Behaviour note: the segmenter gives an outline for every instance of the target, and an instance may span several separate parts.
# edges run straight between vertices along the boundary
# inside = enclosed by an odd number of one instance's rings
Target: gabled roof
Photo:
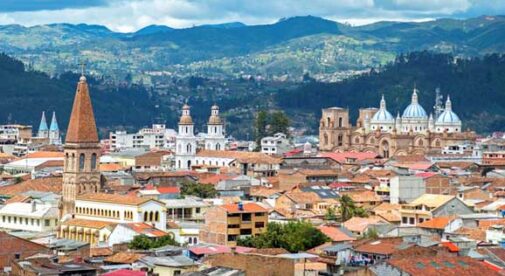
[[[342,229],[335,226],[329,226],[323,225],[318,227],[319,230],[328,237],[334,242],[352,241],[355,240],[351,233],[346,233],[347,231]]]
[[[423,194],[407,205],[411,206],[422,205],[429,206],[427,207],[433,208],[437,208],[443,205],[451,200],[457,198],[454,196],[449,195],[431,194]]]
[[[77,86],[72,110],[66,136],[66,143],[97,143],[99,142],[97,130],[91,101],[88,89],[88,85],[84,76],[81,76]]]
[[[413,276],[420,275],[428,275],[449,276],[456,275],[463,276],[484,275],[488,276],[501,275],[488,266],[484,262],[467,257],[431,256],[427,257],[421,256],[414,258],[398,258],[389,260],[386,262],[401,271]]]
[[[418,225],[418,227],[430,229],[434,229],[443,230],[449,223],[455,219],[455,216],[444,216],[440,217],[436,217],[429,220],[423,222]]]
[[[62,189],[62,177],[50,177],[46,178],[40,178],[27,180],[20,183],[0,187],[0,195],[12,196],[23,193],[29,191],[35,191],[52,192],[60,194]]]

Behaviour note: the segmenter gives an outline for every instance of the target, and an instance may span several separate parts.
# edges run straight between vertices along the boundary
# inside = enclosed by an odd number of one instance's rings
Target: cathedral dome
[[[190,107],[188,104],[184,104],[182,108],[182,114],[180,118],[179,124],[184,125],[192,125],[193,123],[192,118],[190,114]]]
[[[380,104],[380,108],[374,115],[371,120],[372,123],[383,122],[388,122],[386,123],[394,122],[394,118],[390,112],[386,109],[386,103],[384,97],[383,95]]]
[[[447,99],[444,112],[437,118],[436,124],[440,125],[453,124],[459,124],[462,122],[461,121],[457,114],[452,111],[452,104],[449,96],[448,95]]]
[[[418,103],[418,98],[417,91],[415,88],[412,97],[411,104],[405,109],[403,113],[402,118],[414,118],[427,119],[428,116],[426,112],[422,106]]]

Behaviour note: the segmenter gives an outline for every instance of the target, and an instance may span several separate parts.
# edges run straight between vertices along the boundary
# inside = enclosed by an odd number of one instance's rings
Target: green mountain
[[[338,80],[354,74],[358,71],[380,66],[392,61],[397,54],[415,51],[427,50],[467,57],[480,56],[491,53],[501,53],[505,51],[505,16],[485,16],[463,20],[443,19],[420,23],[390,22],[380,22],[364,26],[355,27],[312,16],[286,18],[272,24],[250,26],[235,22],[215,25],[206,25],[180,29],[175,29],[165,26],[152,25],[133,33],[116,33],[102,26],[79,24],[56,24],[27,27],[16,25],[0,25],[0,51],[18,58],[32,67],[54,75],[70,70],[76,70],[80,60],[86,60],[92,73],[100,75],[107,75],[119,80],[131,73],[136,80],[152,83],[152,74],[170,74],[180,76],[199,75],[203,76],[234,77],[246,74],[298,79],[307,71],[319,79]],[[347,70],[351,70],[342,76],[335,76]]]

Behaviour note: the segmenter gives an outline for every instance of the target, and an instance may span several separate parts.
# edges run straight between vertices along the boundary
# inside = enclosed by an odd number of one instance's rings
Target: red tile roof
[[[340,163],[344,163],[349,159],[355,159],[359,162],[360,161],[375,159],[379,157],[379,155],[375,153],[371,152],[334,152],[330,153],[323,153],[319,155],[321,156],[330,158]]]
[[[228,213],[232,213],[251,212],[267,212],[267,210],[259,205],[255,203],[244,203],[243,206],[243,210],[239,210],[239,205],[240,204],[237,203],[233,204],[228,204],[220,206],[220,207],[225,209]]]
[[[0,187],[0,195],[14,196],[15,195],[29,191],[51,192],[55,193],[60,194],[62,189],[62,177],[50,177],[46,178],[30,179],[17,184],[9,185]]]
[[[168,234],[146,223],[125,223],[124,226],[129,228],[139,234],[142,234],[146,235],[150,237],[162,237]]]
[[[333,226],[319,226],[318,229],[324,234],[328,237],[334,242],[352,241],[356,239],[348,235],[342,231],[338,228]]]
[[[442,217],[436,217],[424,222],[420,223],[418,226],[422,228],[435,229],[441,229],[439,230],[445,229],[445,227],[456,217],[452,216],[444,216]]]
[[[118,270],[107,273],[102,274],[102,276],[145,276],[148,274],[145,272],[141,271],[129,270],[125,269],[121,269],[119,270]]]
[[[63,152],[55,151],[39,151],[25,155],[24,158],[29,158],[27,159],[34,158],[64,158],[64,154]]]
[[[484,275],[488,276],[501,275],[486,265],[482,262],[468,257],[455,257],[437,256],[435,257],[401,258],[388,260],[387,263],[408,274],[414,276],[425,276],[429,275],[446,276],[467,276]]]
[[[355,250],[357,252],[373,254],[384,255],[390,255],[399,250],[399,249],[396,247],[402,243],[402,239],[392,238],[384,238],[386,239],[373,240],[356,247]]]
[[[66,143],[97,143],[99,142],[95,120],[91,101],[88,89],[88,85],[85,78],[81,77],[80,81],[78,82],[73,105],[66,136]]]
[[[180,188],[176,186],[170,186],[166,187],[158,187],[157,190],[160,194],[179,194],[180,192]]]

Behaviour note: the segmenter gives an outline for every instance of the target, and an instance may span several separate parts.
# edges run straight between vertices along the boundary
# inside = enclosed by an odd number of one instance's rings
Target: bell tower
[[[87,84],[86,77],[82,75],[77,85],[73,106],[65,140],[64,151],[65,156],[64,161],[61,213],[61,217],[74,212],[75,200],[77,195],[83,193],[95,193],[101,190],[100,173],[98,168],[100,153],[100,147],[92,105]]]

